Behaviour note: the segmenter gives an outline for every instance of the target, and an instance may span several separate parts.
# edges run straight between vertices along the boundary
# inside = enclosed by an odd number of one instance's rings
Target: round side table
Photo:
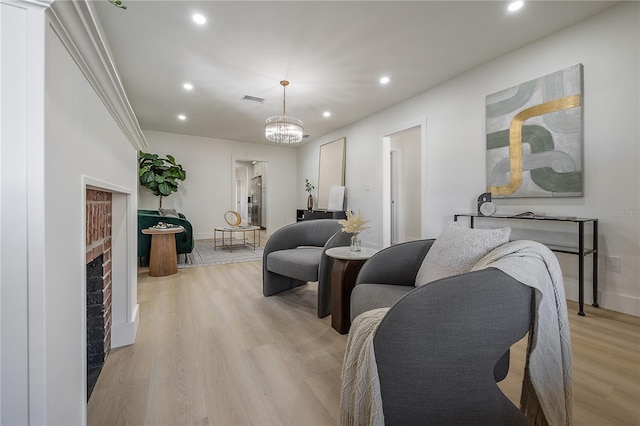
[[[331,280],[331,289],[332,327],[340,333],[344,334],[348,333],[351,324],[350,315],[350,298],[359,271],[366,261],[379,250],[368,248],[362,248],[360,252],[351,251],[349,246],[329,248],[326,252],[327,255],[333,258],[333,262]]]
[[[175,238],[175,234],[184,232],[184,228],[180,226],[169,228],[148,228],[141,231],[142,233],[151,235],[151,246],[149,262],[149,275],[155,277],[159,277],[171,275],[177,273],[177,255]]]

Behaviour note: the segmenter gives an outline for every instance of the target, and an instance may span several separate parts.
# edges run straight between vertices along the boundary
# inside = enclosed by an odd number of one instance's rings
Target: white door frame
[[[240,157],[232,156],[232,164],[231,168],[232,172],[231,185],[231,197],[230,204],[234,210],[235,209],[236,203],[236,172],[237,162],[262,162],[267,163],[267,172],[270,168],[268,160],[262,160],[258,158],[254,157]],[[267,200],[263,199],[263,203],[267,206],[265,222],[266,224],[266,229],[271,229],[270,216],[271,218],[271,210],[268,206],[270,206],[271,191],[267,187],[266,196]],[[252,177],[253,176],[249,176],[247,184],[248,186]]]
[[[420,126],[420,140],[421,164],[420,168],[421,202],[420,210],[421,212],[421,238],[426,238],[427,232],[427,218],[425,213],[427,210],[428,195],[426,191],[427,185],[427,117],[417,122],[407,122],[388,129],[382,133],[382,239],[383,247],[391,246],[391,189],[390,185],[391,179],[391,135],[416,127]]]

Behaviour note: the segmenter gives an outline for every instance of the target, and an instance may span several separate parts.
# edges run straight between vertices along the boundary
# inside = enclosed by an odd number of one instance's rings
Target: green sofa
[[[185,254],[185,258],[188,253],[191,253],[194,247],[194,243],[192,227],[190,223],[183,214],[178,213],[179,217],[162,216],[158,210],[138,210],[138,258],[146,258],[150,255],[151,241],[151,235],[142,234],[142,230],[153,226],[160,222],[175,224],[184,227],[185,232],[175,234],[177,254]]]

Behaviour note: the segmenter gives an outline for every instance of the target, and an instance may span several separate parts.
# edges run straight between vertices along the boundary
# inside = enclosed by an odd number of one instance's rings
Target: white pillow
[[[511,230],[509,227],[496,229],[473,229],[455,225],[449,225],[434,242],[424,259],[416,277],[415,286],[420,286],[439,279],[467,272],[484,256],[493,249],[508,242]]]
[[[168,217],[172,217],[179,218],[179,216],[176,210],[177,209],[167,209],[159,208],[159,212],[161,216]]]

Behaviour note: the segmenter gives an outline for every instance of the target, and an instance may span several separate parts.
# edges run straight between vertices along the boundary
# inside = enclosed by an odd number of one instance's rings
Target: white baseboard
[[[633,297],[600,290],[598,292],[598,303],[599,307],[610,310],[640,317],[640,298]],[[578,281],[574,279],[569,279],[564,277],[565,287],[565,294],[567,299],[577,302],[579,298]],[[584,301],[585,305],[591,305],[593,302],[593,293],[591,281],[585,280],[584,291]]]
[[[599,294],[598,302],[600,307],[614,311],[636,316],[640,316],[640,298],[633,297],[609,292],[601,291]]]
[[[115,348],[130,345],[135,343],[139,321],[139,305],[136,303],[130,322],[115,324],[112,325],[111,336],[111,348]]]
[[[210,233],[195,233],[193,234],[193,238],[197,240],[205,239],[209,240],[213,239],[213,232],[208,232]]]

